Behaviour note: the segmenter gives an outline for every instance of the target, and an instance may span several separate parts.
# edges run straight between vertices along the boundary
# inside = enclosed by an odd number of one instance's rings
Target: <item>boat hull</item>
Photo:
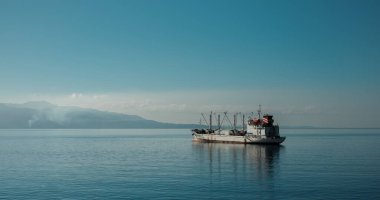
[[[251,134],[247,134],[243,136],[230,135],[210,134],[203,134],[193,133],[193,141],[197,142],[201,142],[214,143],[214,142],[219,143],[230,143],[251,144],[280,144],[287,138],[283,137],[272,137],[260,136]]]

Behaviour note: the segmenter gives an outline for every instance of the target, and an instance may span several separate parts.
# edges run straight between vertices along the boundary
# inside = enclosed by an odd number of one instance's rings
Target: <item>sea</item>
[[[285,142],[280,146],[204,143],[192,142],[191,130],[179,129],[171,130],[158,129],[127,129],[123,130],[0,130],[0,199],[169,199],[292,199],[380,199],[380,129],[281,129],[281,135],[286,136]]]

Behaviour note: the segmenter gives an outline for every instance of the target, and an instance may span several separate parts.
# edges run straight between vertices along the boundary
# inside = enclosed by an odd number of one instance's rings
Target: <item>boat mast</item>
[[[226,118],[232,128],[233,125],[230,120],[227,114],[227,112],[224,112],[224,117],[222,121],[222,124],[225,118]]]
[[[261,120],[261,104],[259,104],[258,114],[259,118],[260,122]],[[260,125],[261,127],[260,129],[257,129],[257,135],[261,135],[261,130],[262,126],[263,125]]]
[[[212,112],[211,110],[210,117],[210,124],[208,125],[210,125],[209,129],[212,130]]]
[[[202,116],[204,121],[205,121],[206,125],[209,125],[204,114],[202,112],[201,115]]]
[[[221,130],[220,116],[220,114],[218,114],[218,129]]]
[[[242,117],[242,121],[243,131],[245,131],[245,114],[243,114]]]
[[[233,116],[234,118],[234,122],[233,127],[234,125],[234,130],[236,130],[237,116],[236,112]]]

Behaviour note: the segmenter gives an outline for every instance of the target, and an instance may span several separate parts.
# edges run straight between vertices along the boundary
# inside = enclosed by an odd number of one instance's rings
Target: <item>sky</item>
[[[59,105],[84,107],[129,114],[134,114],[158,121],[180,123],[198,123],[200,114],[212,111],[247,112],[256,111],[260,103],[264,112],[273,113],[279,125],[328,127],[363,128],[380,127],[380,77],[380,1],[340,0],[239,1],[205,0],[200,1],[164,0],[101,0],[58,0],[38,1],[0,0],[0,103],[23,103],[29,101],[48,101]]]

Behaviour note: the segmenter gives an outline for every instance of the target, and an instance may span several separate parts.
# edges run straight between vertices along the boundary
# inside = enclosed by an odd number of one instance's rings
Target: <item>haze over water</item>
[[[380,180],[380,159],[379,155],[380,129],[338,129],[282,130],[281,134],[287,136],[287,140],[280,146],[192,143],[190,130],[153,130],[0,130],[0,198],[5,199],[168,199],[380,199],[378,187]]]

